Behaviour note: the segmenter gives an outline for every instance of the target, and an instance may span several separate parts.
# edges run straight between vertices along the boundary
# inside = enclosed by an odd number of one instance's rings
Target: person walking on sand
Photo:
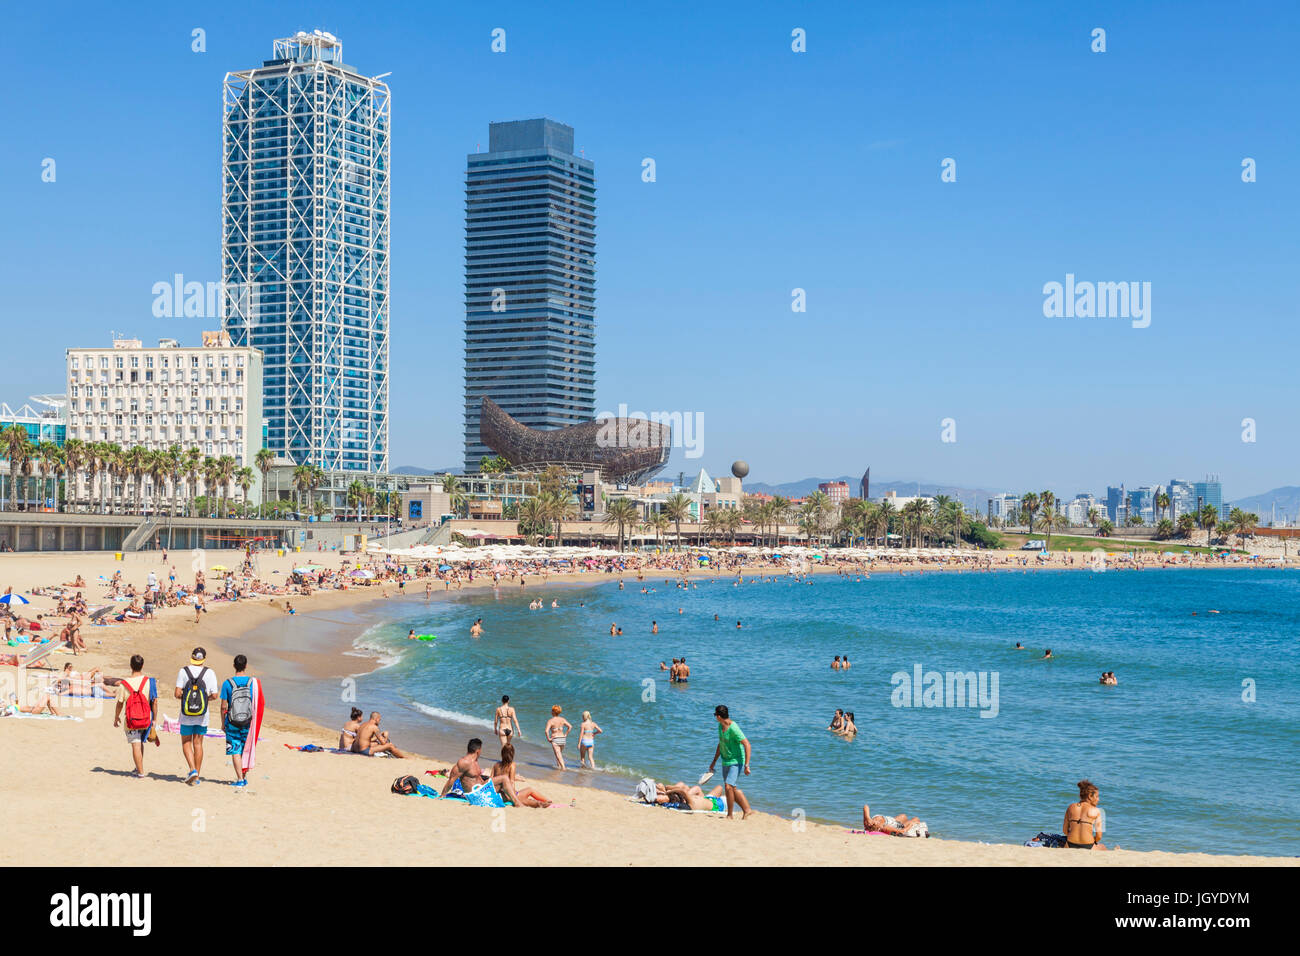
[[[130,658],[131,676],[119,682],[116,691],[116,703],[114,717],[114,728],[121,726],[124,710],[126,719],[125,735],[130,744],[137,778],[145,778],[143,757],[144,743],[151,739],[157,747],[162,745],[154,728],[157,721],[157,689],[155,679],[144,674],[144,658],[137,653]]]
[[[500,745],[503,747],[508,744],[512,733],[519,739],[523,739],[515,710],[509,703],[509,695],[502,695],[501,704],[496,710],[494,716],[494,734],[498,737]]]
[[[189,769],[185,782],[189,786],[200,785],[203,756],[203,743],[208,725],[209,702],[217,699],[219,689],[215,674],[205,665],[206,651],[201,647],[195,647],[188,665],[180,669],[177,676],[174,697],[181,702],[180,731],[183,753]]]
[[[726,705],[719,704],[715,709],[715,716],[718,726],[718,744],[708,769],[712,774],[720,758],[723,766],[723,779],[727,804],[727,819],[733,819],[735,806],[740,805],[744,819],[750,814],[751,808],[742,790],[737,786],[742,772],[747,776],[751,774],[751,745],[737,724],[729,718],[729,711]]]
[[[553,705],[551,709],[552,716],[545,726],[545,737],[551,744],[556,762],[557,769],[567,770],[564,760],[563,751],[567,739],[567,735],[572,728],[571,724],[561,716],[562,710],[561,705]]]
[[[580,726],[580,739],[579,746],[580,768],[586,766],[593,770],[597,769],[594,759],[594,752],[595,736],[604,732],[592,719],[589,711],[583,711],[582,716],[582,722]]]
[[[223,682],[220,693],[222,723],[226,739],[226,754],[231,757],[235,775],[234,787],[247,787],[245,763],[245,755],[251,728],[256,739],[257,712],[261,706],[261,688],[259,680],[246,674],[247,660],[246,655],[240,654],[233,658],[234,674]]]

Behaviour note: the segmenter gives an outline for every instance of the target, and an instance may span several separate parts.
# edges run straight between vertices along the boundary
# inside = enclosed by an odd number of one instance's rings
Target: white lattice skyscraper
[[[223,277],[227,288],[225,327],[236,344],[253,345],[264,354],[264,404],[268,447],[299,464],[315,464],[329,471],[383,472],[388,468],[390,104],[387,84],[362,75],[343,62],[341,41],[317,30],[274,41],[273,57],[258,68],[226,74],[223,101]]]

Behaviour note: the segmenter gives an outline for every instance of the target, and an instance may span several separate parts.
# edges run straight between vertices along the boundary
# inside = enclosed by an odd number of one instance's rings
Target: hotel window
[[[151,356],[146,356],[145,362],[145,366],[148,370],[154,368],[154,358]]]
[[[100,368],[105,370],[109,368],[108,362],[108,358],[105,356],[100,356]]]
[[[139,356],[131,356],[131,361],[130,368],[139,368]]]
[[[78,358],[74,357],[71,360],[70,368],[74,370],[79,369],[79,362]]]
[[[114,360],[114,368],[119,369],[124,369],[124,359],[120,356],[116,356]]]

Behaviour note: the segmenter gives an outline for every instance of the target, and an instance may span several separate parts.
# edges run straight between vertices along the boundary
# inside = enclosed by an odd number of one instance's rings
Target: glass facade
[[[549,118],[489,124],[489,151],[467,156],[466,199],[465,344],[465,471],[477,472],[481,458],[494,453],[480,441],[479,424],[481,400],[488,396],[516,421],[535,428],[554,429],[590,422],[595,414],[595,180],[593,163],[574,154],[574,130]]]
[[[264,353],[264,412],[267,446],[298,464],[313,464],[330,471],[383,472],[388,468],[389,348],[389,223],[390,111],[388,86],[376,79],[364,77],[342,62],[342,45],[331,35],[318,32],[275,41],[273,58],[256,69],[226,75],[223,105],[223,277],[225,284],[225,327],[236,345],[252,345]]]

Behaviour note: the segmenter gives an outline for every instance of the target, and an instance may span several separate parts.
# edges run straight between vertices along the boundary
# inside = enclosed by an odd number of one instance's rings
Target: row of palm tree
[[[191,514],[202,490],[205,497],[217,499],[219,514],[228,513],[232,485],[241,489],[246,507],[255,472],[249,466],[239,467],[232,456],[206,457],[197,449],[173,445],[165,449],[151,449],[138,445],[125,448],[113,443],[68,439],[61,448],[51,442],[33,443],[24,427],[15,424],[0,432],[0,452],[9,462],[13,490],[8,507],[16,510],[19,500],[54,498],[58,507],[57,482],[66,476],[64,505],[84,506],[100,513],[144,514],[161,512],[166,505],[174,518],[183,499],[189,503]],[[23,482],[53,480],[55,494],[33,493],[29,486],[24,495]],[[275,456],[265,448],[256,455],[256,464],[265,479]]]

